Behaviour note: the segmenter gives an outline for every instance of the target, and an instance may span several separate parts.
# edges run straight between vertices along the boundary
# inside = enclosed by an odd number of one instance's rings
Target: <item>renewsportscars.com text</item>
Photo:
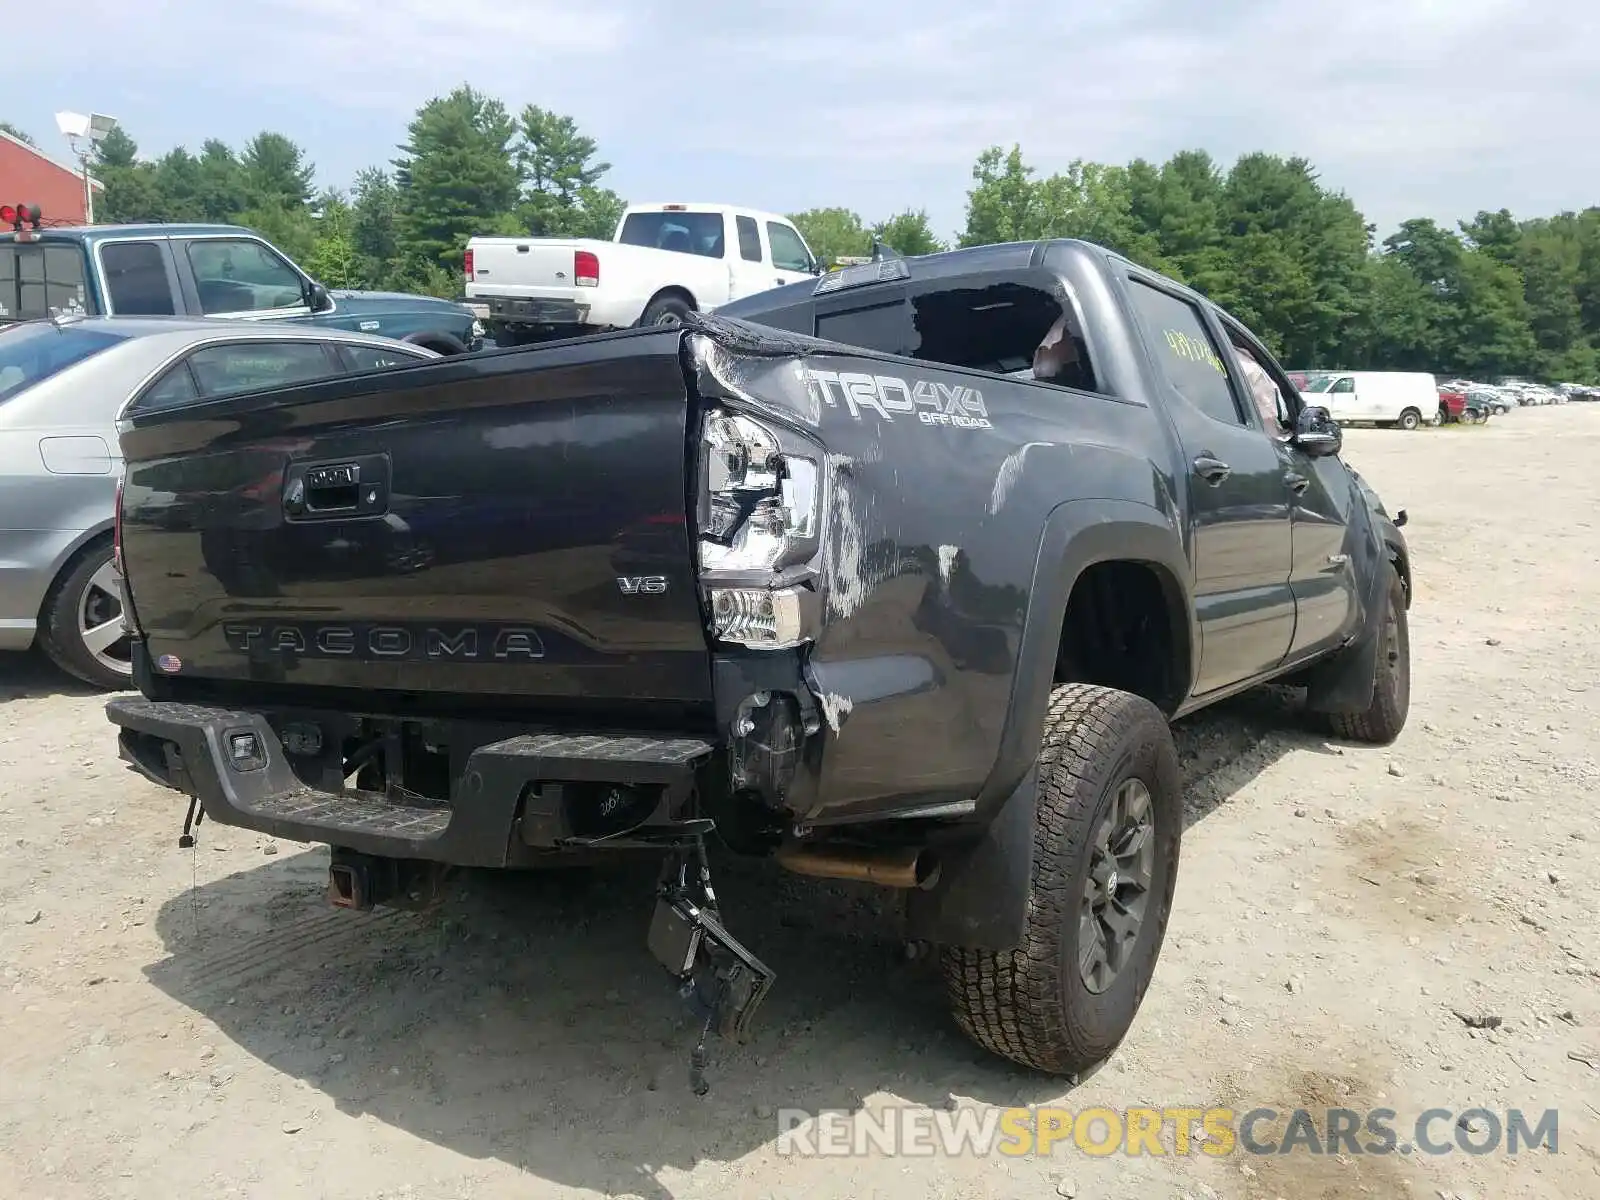
[[[777,1153],[796,1157],[1050,1155],[1057,1152],[1104,1156],[1265,1155],[1512,1154],[1538,1150],[1554,1154],[1558,1149],[1558,1112],[1550,1108],[1531,1115],[1519,1110],[1431,1108],[1405,1120],[1393,1109],[1238,1109],[1196,1106],[1126,1108],[959,1108],[954,1111],[898,1106],[869,1111],[778,1109]]]

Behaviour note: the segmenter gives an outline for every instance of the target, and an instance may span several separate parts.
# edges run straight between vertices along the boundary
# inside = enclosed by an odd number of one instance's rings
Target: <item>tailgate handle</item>
[[[285,471],[283,507],[289,519],[309,519],[379,515],[387,511],[389,500],[389,465],[387,456],[376,455],[336,462],[291,464]]]

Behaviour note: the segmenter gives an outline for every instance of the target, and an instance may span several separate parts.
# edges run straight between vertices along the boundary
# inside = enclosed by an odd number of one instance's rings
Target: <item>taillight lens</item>
[[[470,282],[474,280],[474,252],[471,248],[467,248],[464,254],[464,274],[467,281]]]
[[[576,285],[591,287],[598,286],[600,278],[600,266],[598,256],[590,251],[579,250],[574,252],[574,277]]]
[[[698,556],[703,579],[708,585],[713,634],[720,640],[760,649],[785,649],[807,641],[805,588],[750,586],[751,574],[775,573],[809,562],[820,546],[821,503],[820,448],[794,432],[776,430],[744,414],[713,408],[706,416],[702,429],[698,525]]]

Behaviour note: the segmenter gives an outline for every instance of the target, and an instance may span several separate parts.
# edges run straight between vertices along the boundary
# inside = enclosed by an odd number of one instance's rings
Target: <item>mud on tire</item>
[[[1020,1064],[1054,1074],[1077,1075],[1107,1058],[1129,1030],[1153,974],[1169,917],[1177,874],[1183,810],[1178,758],[1166,718],[1142,697],[1102,687],[1071,683],[1053,691],[1039,753],[1034,855],[1025,929],[1020,945],[1007,953],[943,946],[939,960],[957,1025],[980,1046]],[[1113,908],[1108,895],[1128,904],[1135,898],[1143,845],[1149,850],[1137,930],[1123,945],[1111,977],[1082,967],[1114,922],[1125,927],[1124,907]],[[1141,806],[1148,814],[1147,841],[1134,846],[1116,815]],[[1107,862],[1136,878],[1106,874]]]

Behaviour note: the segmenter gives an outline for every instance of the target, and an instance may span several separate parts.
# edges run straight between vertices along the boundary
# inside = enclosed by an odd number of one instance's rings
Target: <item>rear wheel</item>
[[[1110,1056],[1130,1028],[1152,976],[1169,917],[1176,878],[1183,811],[1177,754],[1166,719],[1156,707],[1138,696],[1094,685],[1070,684],[1053,692],[1039,756],[1032,876],[1023,941],[1007,953],[946,946],[940,956],[947,993],[957,1024],[978,1044],[1003,1057],[1046,1072],[1076,1076]]]
[[[132,670],[129,640],[123,628],[121,599],[109,540],[91,544],[69,563],[51,589],[41,613],[39,640],[42,649],[57,666],[79,679],[101,688],[122,689],[130,685]]]
[[[1349,740],[1385,745],[1394,741],[1404,728],[1409,710],[1409,638],[1405,591],[1398,570],[1390,563],[1385,613],[1379,632],[1378,659],[1373,691],[1368,707],[1359,713],[1332,713],[1329,718],[1334,733]]]
[[[1401,428],[1409,431],[1418,429],[1422,422],[1422,414],[1415,408],[1406,408],[1399,417],[1398,423]]]
[[[690,304],[681,297],[669,295],[657,298],[646,308],[640,320],[640,326],[677,326],[682,324],[688,313],[692,311]]]

